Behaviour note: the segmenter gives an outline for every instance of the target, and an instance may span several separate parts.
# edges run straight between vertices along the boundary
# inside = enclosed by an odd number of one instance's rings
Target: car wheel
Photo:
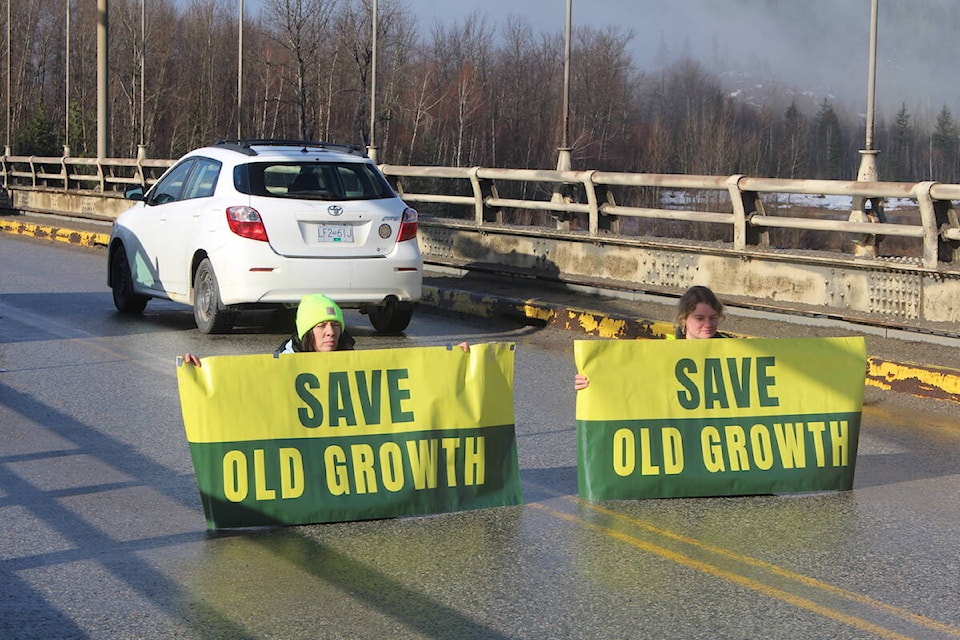
[[[118,246],[111,255],[110,262],[110,278],[114,304],[117,310],[122,313],[133,314],[142,313],[150,297],[134,293],[133,280],[124,246]]]
[[[229,331],[233,327],[234,311],[222,304],[217,279],[209,259],[204,259],[199,265],[194,278],[194,316],[197,327],[203,333],[210,334],[223,333]]]
[[[370,308],[367,312],[370,322],[377,331],[388,333],[397,333],[402,331],[407,328],[412,318],[413,310],[413,305],[409,303],[402,303],[398,302],[396,303],[383,305]]]

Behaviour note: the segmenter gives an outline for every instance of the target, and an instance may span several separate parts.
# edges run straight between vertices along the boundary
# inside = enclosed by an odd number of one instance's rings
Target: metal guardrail
[[[631,217],[729,225],[733,230],[732,250],[745,252],[750,245],[763,245],[769,242],[761,230],[771,228],[810,230],[862,236],[857,243],[857,257],[876,257],[876,236],[895,236],[922,239],[922,266],[935,271],[944,263],[960,263],[960,230],[954,200],[960,200],[960,185],[929,182],[909,183],[773,179],[742,176],[717,176],[617,173],[597,171],[551,171],[382,165],[383,172],[392,179],[406,201],[472,206],[476,226],[482,228],[490,223],[489,212],[510,209],[540,210],[564,214],[585,214],[588,218],[587,235],[592,238],[606,237],[610,219]],[[732,212],[618,206],[607,189],[612,186],[722,192],[727,192]],[[850,220],[839,220],[766,214],[762,194],[848,196],[852,199]],[[555,197],[549,200],[499,198],[495,184],[499,181],[516,181],[562,185],[577,184],[583,191],[585,203],[571,202]],[[412,192],[405,188],[403,178],[458,179],[470,183],[470,195],[442,195]],[[914,200],[919,213],[917,225],[884,222],[881,200],[886,198]],[[500,214],[495,220],[499,225],[505,221]]]
[[[557,215],[557,227],[552,233],[571,233],[569,221],[578,215],[586,217],[585,233],[588,238],[607,239],[616,234],[622,219],[637,218],[726,225],[732,229],[732,251],[743,252],[770,244],[767,232],[771,228],[815,231],[855,236],[854,257],[864,259],[876,258],[878,238],[890,236],[919,239],[923,248],[919,261],[925,270],[935,271],[960,266],[960,228],[955,201],[960,200],[960,185],[929,182],[913,183],[775,179],[739,175],[721,176],[621,173],[598,171],[563,171],[466,167],[399,166],[386,164],[380,167],[407,202],[453,205],[467,210],[476,229],[511,226],[510,210],[542,211]],[[1,156],[0,174],[7,189],[21,188],[94,191],[104,194],[117,193],[132,185],[149,186],[175,161],[164,159],[102,159],[63,157]],[[633,189],[651,188],[724,194],[730,211],[687,210],[678,208],[626,206],[615,201],[612,188]],[[764,197],[772,194],[788,197],[798,195],[848,196],[853,200],[848,220],[767,214]],[[890,197],[916,202],[916,222],[910,224],[886,222],[882,202]],[[551,199],[501,197],[499,184],[522,183],[536,185],[542,193],[551,193]],[[414,191],[415,184],[424,179],[443,186],[432,193]],[[573,186],[581,196],[576,200],[562,193]]]
[[[76,190],[95,190],[101,193],[121,191],[128,186],[147,186],[155,182],[166,169],[174,164],[174,160],[155,159],[87,158],[72,157],[0,156],[0,176],[5,187],[28,186],[38,188],[53,188],[65,191]]]

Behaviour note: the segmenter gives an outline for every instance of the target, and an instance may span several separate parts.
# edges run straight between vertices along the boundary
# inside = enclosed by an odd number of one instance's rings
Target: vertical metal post
[[[564,77],[562,111],[562,138],[561,147],[559,148],[557,170],[562,171],[570,170],[572,166],[571,159],[571,150],[569,144],[569,110],[571,39],[572,29],[572,0],[566,0],[566,9],[565,43],[564,62]]]
[[[139,65],[140,76],[139,107],[140,113],[138,155],[141,159],[145,157],[145,69],[146,23],[145,0],[141,0],[141,35]]]
[[[109,29],[108,21],[109,5],[109,0],[98,0],[97,55],[97,158],[101,159],[109,157],[109,104],[108,95],[109,81],[108,72],[109,60],[108,51]]]
[[[237,83],[237,138],[242,140],[242,106],[243,84],[243,34],[244,4],[243,0],[238,0],[239,4],[238,11],[238,60]]]
[[[557,171],[570,171],[572,166],[569,142],[569,110],[571,39],[572,29],[572,0],[566,0],[565,40],[564,59],[564,72],[561,123],[561,145],[558,149]],[[572,203],[571,189],[568,184],[560,183],[555,183],[551,199],[555,203]],[[561,213],[554,216],[557,230],[566,232],[570,230],[570,214]]]
[[[865,148],[860,151],[861,161],[858,176],[858,181],[877,181],[876,156],[878,152],[873,148],[874,126],[874,113],[877,39],[878,5],[879,0],[871,0],[871,16],[869,46],[868,81],[866,115]]]
[[[65,112],[64,135],[63,156],[67,158],[70,154],[70,80],[71,36],[71,15],[70,6],[71,0],[65,0],[66,18],[65,68]]]
[[[373,0],[372,7],[372,44],[371,67],[370,127],[368,148],[367,146],[368,155],[374,163],[378,163],[378,156],[375,133],[376,131],[376,106],[377,84],[377,66],[378,16],[378,0]]]
[[[6,25],[6,135],[4,155],[12,155],[11,142],[11,39],[11,6],[12,0],[7,0]]]
[[[860,151],[860,164],[857,177],[857,181],[874,182],[878,180],[876,157],[879,152],[873,148],[875,81],[878,10],[878,0],[872,0],[870,26],[867,99],[865,130],[865,148]],[[853,222],[868,222],[879,223],[885,221],[883,198],[869,198],[856,195],[853,199],[853,204],[849,220]],[[875,258],[879,253],[878,246],[883,237],[871,234],[852,234],[850,238],[854,244],[854,256],[866,258]]]

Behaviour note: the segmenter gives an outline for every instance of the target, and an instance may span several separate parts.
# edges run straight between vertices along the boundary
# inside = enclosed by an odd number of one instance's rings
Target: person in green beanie
[[[342,310],[336,302],[322,294],[309,294],[302,298],[297,310],[295,334],[285,341],[275,350],[274,355],[305,352],[323,352],[353,350],[355,343],[354,338],[347,332]],[[184,363],[201,366],[200,357],[187,352],[183,357]]]
[[[296,333],[275,350],[274,355],[303,352],[322,352],[352,350],[356,342],[347,332],[341,308],[330,298],[321,294],[312,294],[303,297],[298,307],[296,318]]]

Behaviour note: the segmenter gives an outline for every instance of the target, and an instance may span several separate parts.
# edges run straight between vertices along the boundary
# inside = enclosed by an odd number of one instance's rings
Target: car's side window
[[[201,158],[197,160],[196,166],[189,179],[184,194],[184,199],[191,199],[196,198],[209,197],[214,194],[218,176],[221,168],[221,163],[217,161],[205,158]]]
[[[148,204],[155,205],[160,204],[164,204],[182,199],[183,188],[190,173],[196,162],[196,159],[190,158],[177,165],[158,182],[152,189],[148,198]]]

